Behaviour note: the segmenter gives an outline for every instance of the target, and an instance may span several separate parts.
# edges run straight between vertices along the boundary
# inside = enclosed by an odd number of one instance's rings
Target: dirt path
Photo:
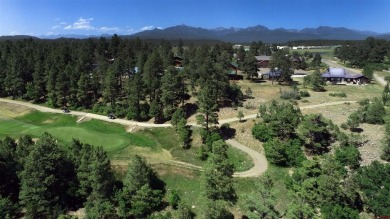
[[[373,75],[373,76],[376,81],[380,83],[379,84],[383,85],[381,86],[386,86],[387,82],[384,78],[385,77],[382,77],[376,74]]]
[[[169,127],[172,125],[170,124],[157,124],[149,123],[137,122],[129,120],[123,119],[110,119],[106,116],[96,114],[77,111],[69,111],[71,112],[65,114],[80,116],[83,117],[87,117],[104,121],[109,122],[125,125],[133,126],[150,127]],[[3,98],[0,98],[0,101],[14,104],[21,105],[35,109],[42,112],[57,113],[64,114],[62,110],[58,109],[55,109],[47,107],[29,103],[21,101],[12,100]]]
[[[232,146],[248,154],[251,158],[253,160],[254,166],[250,169],[246,171],[234,173],[233,177],[254,177],[262,175],[268,168],[268,163],[266,158],[264,154],[259,153],[259,152],[247,147],[247,146],[241,144],[234,139],[229,139],[225,141]]]

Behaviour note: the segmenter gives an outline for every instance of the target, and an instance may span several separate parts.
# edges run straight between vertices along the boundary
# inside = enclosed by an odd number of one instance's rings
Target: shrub
[[[244,108],[247,109],[255,109],[256,107],[254,103],[252,102],[247,102],[244,104]]]
[[[271,163],[282,166],[299,166],[302,161],[306,159],[301,148],[301,144],[299,139],[296,139],[288,141],[283,141],[277,138],[268,141],[264,145],[265,151],[267,158]]]
[[[329,96],[336,97],[347,97],[347,94],[344,92],[340,92],[338,93],[330,93]]]
[[[354,169],[358,168],[360,165],[360,161],[361,159],[359,150],[356,147],[352,146],[347,146],[345,147],[344,147],[336,149],[335,154],[336,160],[337,160],[342,164],[345,166],[349,166]]]
[[[262,142],[266,142],[276,136],[272,129],[265,124],[263,123],[257,123],[259,124],[255,124],[252,129],[252,135],[257,139]]]
[[[172,207],[172,208],[176,210],[181,199],[176,190],[172,190],[170,195],[169,198],[169,203]]]
[[[293,89],[289,90],[285,90],[281,92],[280,97],[281,98],[287,100],[299,100],[301,98],[300,93],[296,90]]]
[[[310,97],[310,95],[308,91],[306,90],[302,90],[299,92],[301,97]]]

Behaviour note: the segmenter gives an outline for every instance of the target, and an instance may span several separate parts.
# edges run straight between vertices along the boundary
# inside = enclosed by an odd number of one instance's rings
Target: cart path
[[[268,167],[268,163],[265,155],[246,146],[241,144],[234,139],[230,139],[225,141],[232,146],[246,153],[250,156],[253,161],[254,166],[250,169],[246,171],[234,173],[234,177],[255,177],[259,176],[266,171]],[[92,118],[109,122],[125,125],[131,126],[152,127],[171,127],[171,124],[157,124],[137,122],[123,119],[108,119],[106,116],[90,113],[76,111],[72,111],[66,114]],[[5,102],[14,104],[21,105],[35,109],[39,111],[52,113],[56,113],[63,114],[62,110],[58,109],[55,109],[26,102],[0,98],[0,102]],[[338,101],[336,102],[331,102],[313,105],[303,106],[299,109],[306,109],[322,107],[337,105],[356,102],[357,101]],[[174,160],[170,160],[169,164],[178,166],[190,169],[201,170],[202,168],[198,166],[184,162]],[[221,124],[239,121],[239,118],[231,118],[229,119],[219,120],[219,124]],[[243,117],[244,120],[254,118],[256,118],[257,114],[254,114]],[[191,123],[187,125],[198,126],[195,124],[191,124]]]

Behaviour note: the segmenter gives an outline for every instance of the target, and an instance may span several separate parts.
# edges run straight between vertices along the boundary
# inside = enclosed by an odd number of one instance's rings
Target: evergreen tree
[[[273,186],[273,182],[269,175],[264,175],[260,182],[256,187],[256,194],[246,195],[244,198],[246,212],[246,216],[250,219],[265,218],[269,219],[274,218],[279,218],[279,212],[275,208],[277,202],[276,197],[276,192]]]
[[[137,155],[133,159],[129,166],[126,176],[123,182],[123,188],[121,192],[118,197],[119,209],[119,215],[122,217],[128,217],[132,215],[139,216],[144,216],[150,214],[152,210],[155,210],[161,203],[163,195],[164,190],[164,186],[160,180],[158,179],[157,175],[150,165],[145,161],[145,159]]]
[[[18,165],[17,159],[15,151],[17,146],[14,139],[10,138],[11,137],[7,137],[2,141],[0,141],[0,194],[0,198],[3,198],[3,201],[7,201],[6,198],[9,198],[13,203],[17,203],[18,199],[19,187],[20,189],[19,183],[19,179],[17,175],[17,170],[18,172],[20,168]]]
[[[205,197],[210,200],[215,201],[219,200],[234,203],[237,199],[237,197],[234,186],[233,177],[232,179],[234,169],[231,163],[228,158],[227,151],[227,145],[221,140],[220,140],[213,143],[212,148],[212,153],[209,158],[205,167],[203,175],[203,189]]]
[[[298,128],[298,133],[302,140],[304,140],[306,149],[314,154],[320,154],[327,151],[329,146],[333,139],[330,129],[329,121],[327,121],[320,115],[306,115],[303,119]]]
[[[245,58],[244,63],[243,61],[243,66],[242,70],[247,74],[247,78],[250,79],[251,79],[255,76],[257,76],[257,65],[258,63],[254,55],[255,54],[248,54]]]
[[[150,55],[145,63],[143,70],[142,77],[143,75],[143,80],[146,86],[146,89],[148,93],[150,101],[152,101],[158,98],[158,91],[160,88],[160,79],[161,75],[164,71],[163,70],[163,62],[158,51],[159,50],[154,50],[152,54]]]
[[[197,120],[198,124],[201,124],[206,130],[208,133],[210,124],[217,124],[218,122],[218,114],[216,113],[218,110],[218,105],[214,97],[212,86],[208,83],[206,83],[201,89],[198,96],[198,102],[199,110],[198,110],[201,114],[197,116]]]
[[[177,210],[174,214],[174,219],[193,219],[195,216],[196,215],[192,212],[190,207],[182,201],[180,201],[178,205],[178,209]]]
[[[173,114],[172,113],[171,122],[172,126],[176,127],[181,120],[186,118],[185,115],[185,113],[183,109],[181,108],[177,108]]]
[[[20,174],[21,188],[19,196],[20,202],[26,211],[26,216],[34,218],[40,217],[49,218],[55,218],[63,212],[65,211],[68,199],[69,183],[74,177],[72,172],[69,168],[69,164],[63,152],[59,148],[55,141],[49,134],[45,133],[39,140],[33,148],[26,159],[23,171]]]
[[[303,85],[312,87],[312,90],[315,91],[324,91],[325,80],[323,78],[320,72],[319,73],[319,69],[317,69],[314,73],[305,77],[304,76],[304,81]]]
[[[293,82],[292,81],[291,76],[293,73],[293,72],[290,59],[289,56],[288,51],[282,50],[278,50],[272,55],[272,59],[270,62],[270,69],[274,70],[275,69],[279,69],[281,72],[280,78],[279,80],[289,83]]]
[[[382,164],[377,161],[374,161],[368,166],[363,167],[359,169],[357,175],[356,173],[355,179],[359,186],[363,196],[364,203],[368,211],[374,213],[374,215],[390,215],[390,201],[388,198],[388,194],[390,194],[390,165],[386,164]]]
[[[230,212],[228,211],[226,202],[220,200],[214,201],[208,200],[210,201],[205,202],[206,208],[205,206],[204,213],[204,218],[211,219],[234,219],[234,215]]]
[[[383,104],[385,107],[390,100],[390,88],[389,83],[388,81],[382,93],[382,98]]]
[[[132,119],[137,120],[137,121],[146,119],[149,112],[144,110],[144,109],[141,102],[145,99],[144,92],[144,85],[140,74],[136,74],[131,78],[129,79],[127,88],[128,94],[128,105],[129,105],[127,117],[128,119]]]
[[[111,104],[112,106],[115,105],[116,100],[117,96],[117,85],[118,87],[117,81],[115,69],[114,70],[113,66],[110,66],[104,79],[104,85],[103,96],[106,102]]]
[[[165,119],[169,119],[172,115],[175,110],[177,104],[180,99],[179,93],[180,89],[181,82],[179,81],[178,72],[174,67],[170,67],[165,73],[162,77],[161,82],[161,101],[164,108],[163,114]]]

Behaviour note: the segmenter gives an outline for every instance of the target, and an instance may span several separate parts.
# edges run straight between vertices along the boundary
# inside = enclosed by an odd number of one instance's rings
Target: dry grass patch
[[[14,118],[26,115],[32,111],[32,109],[27,107],[10,103],[0,102],[0,117]]]
[[[301,109],[302,114],[322,114],[325,118],[329,119],[334,123],[338,125],[340,125],[345,122],[346,122],[349,115],[351,113],[357,110],[360,104],[356,103],[351,103],[349,104],[344,104],[329,106],[322,107]]]
[[[252,128],[255,124],[255,120],[251,119],[243,122],[235,122],[230,124],[230,127],[235,129],[236,131],[234,138],[239,142],[244,145],[255,150],[263,153],[264,151],[263,147],[261,142],[253,137],[252,132]]]
[[[144,147],[128,146],[128,147],[122,150],[120,154],[116,154],[111,156],[111,161],[113,165],[127,165],[134,155],[138,155],[142,156],[150,163],[163,163],[173,159],[173,158],[170,152],[166,150],[162,149],[162,151],[158,150],[157,152],[154,148]]]
[[[197,177],[196,171],[185,168],[175,166],[167,164],[154,164],[153,167],[156,172],[161,176],[172,175],[180,175],[185,177],[189,179],[192,179]]]
[[[351,101],[357,101],[362,100],[368,98],[370,99],[376,97],[381,97],[383,88],[382,86],[372,84],[370,85],[361,85],[363,86],[355,85],[329,85],[325,86],[326,92],[314,92],[309,89],[307,89],[310,94],[310,97],[306,97],[302,99],[309,101],[305,102],[300,101],[300,105],[302,106],[318,104],[332,102],[348,100]],[[344,97],[333,97],[328,95],[331,93],[344,93],[348,96]]]
[[[381,161],[380,156],[382,153],[383,148],[383,144],[382,140],[384,137],[384,127],[385,126],[381,125],[361,124],[359,127],[363,129],[363,132],[359,134],[361,134],[367,142],[362,146],[358,148],[361,154],[362,162],[361,160],[361,165],[365,166],[370,164],[375,160]]]

